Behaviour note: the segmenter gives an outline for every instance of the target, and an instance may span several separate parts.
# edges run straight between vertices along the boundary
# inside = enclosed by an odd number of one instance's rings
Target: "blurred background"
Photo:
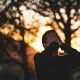
[[[20,80],[36,80],[35,75],[35,68],[33,59],[35,54],[44,50],[41,40],[42,40],[42,35],[48,30],[54,29],[57,33],[63,42],[80,51],[80,0],[0,0],[0,80]],[[73,71],[73,80],[80,80],[80,74],[79,69],[77,69]],[[59,49],[59,54],[63,54],[64,52]],[[4,76],[4,75],[6,75],[5,79]],[[74,74],[75,72],[75,76]],[[14,76],[14,79],[13,78]]]

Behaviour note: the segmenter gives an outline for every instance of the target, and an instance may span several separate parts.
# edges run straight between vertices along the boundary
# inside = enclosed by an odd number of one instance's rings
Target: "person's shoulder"
[[[36,53],[34,56],[34,60],[39,58],[41,55],[41,53]]]
[[[40,53],[36,53],[34,56],[34,60],[38,60],[37,59],[39,60],[44,59],[48,57],[49,56],[45,54],[47,53],[43,53],[43,51]]]
[[[36,53],[34,56],[35,59],[37,57],[40,56],[41,53]]]

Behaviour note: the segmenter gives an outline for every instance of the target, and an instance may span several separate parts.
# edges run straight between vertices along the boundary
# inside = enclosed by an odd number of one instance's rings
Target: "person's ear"
[[[47,43],[43,43],[43,47],[46,48],[47,47]]]

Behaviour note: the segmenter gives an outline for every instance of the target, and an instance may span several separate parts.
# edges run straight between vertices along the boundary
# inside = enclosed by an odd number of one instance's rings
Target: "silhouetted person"
[[[34,60],[35,66],[36,76],[37,80],[71,80],[70,74],[71,70],[79,66],[80,66],[80,53],[76,50],[67,45],[63,44],[58,36],[54,30],[50,30],[48,31],[43,35],[42,39],[42,43],[45,49],[45,50],[40,53],[39,53],[34,56]],[[58,49],[59,47],[67,53],[67,55],[61,56],[58,55]]]

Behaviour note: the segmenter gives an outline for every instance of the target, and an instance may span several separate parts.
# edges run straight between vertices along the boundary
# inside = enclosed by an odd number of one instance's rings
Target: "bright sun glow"
[[[42,41],[41,43],[42,36],[44,32],[51,29],[51,26],[48,26],[46,25],[52,23],[52,20],[48,17],[44,17],[37,13],[32,10],[25,10],[25,8],[23,5],[21,8],[20,6],[20,10],[22,11],[25,27],[25,28],[30,29],[34,27],[37,28],[38,26],[39,30],[38,33],[37,32],[36,37],[31,34],[26,33],[25,37],[25,41],[32,47],[36,50],[39,51],[45,50],[44,49],[42,45]],[[26,37],[27,36],[29,37]]]
[[[26,39],[27,37],[26,38],[27,34],[25,37],[26,42],[37,51],[42,52],[40,51],[44,50],[43,46],[42,45],[42,36],[47,30],[51,30],[52,28],[49,26],[40,26],[39,32],[38,32],[36,37],[34,41],[35,42],[29,42],[30,38],[34,37],[32,36],[27,38],[29,39]]]
[[[36,38],[35,42],[31,43],[30,46],[33,47],[34,47],[34,49],[40,52],[40,51],[44,50],[43,45],[42,47],[41,39],[40,38]]]

